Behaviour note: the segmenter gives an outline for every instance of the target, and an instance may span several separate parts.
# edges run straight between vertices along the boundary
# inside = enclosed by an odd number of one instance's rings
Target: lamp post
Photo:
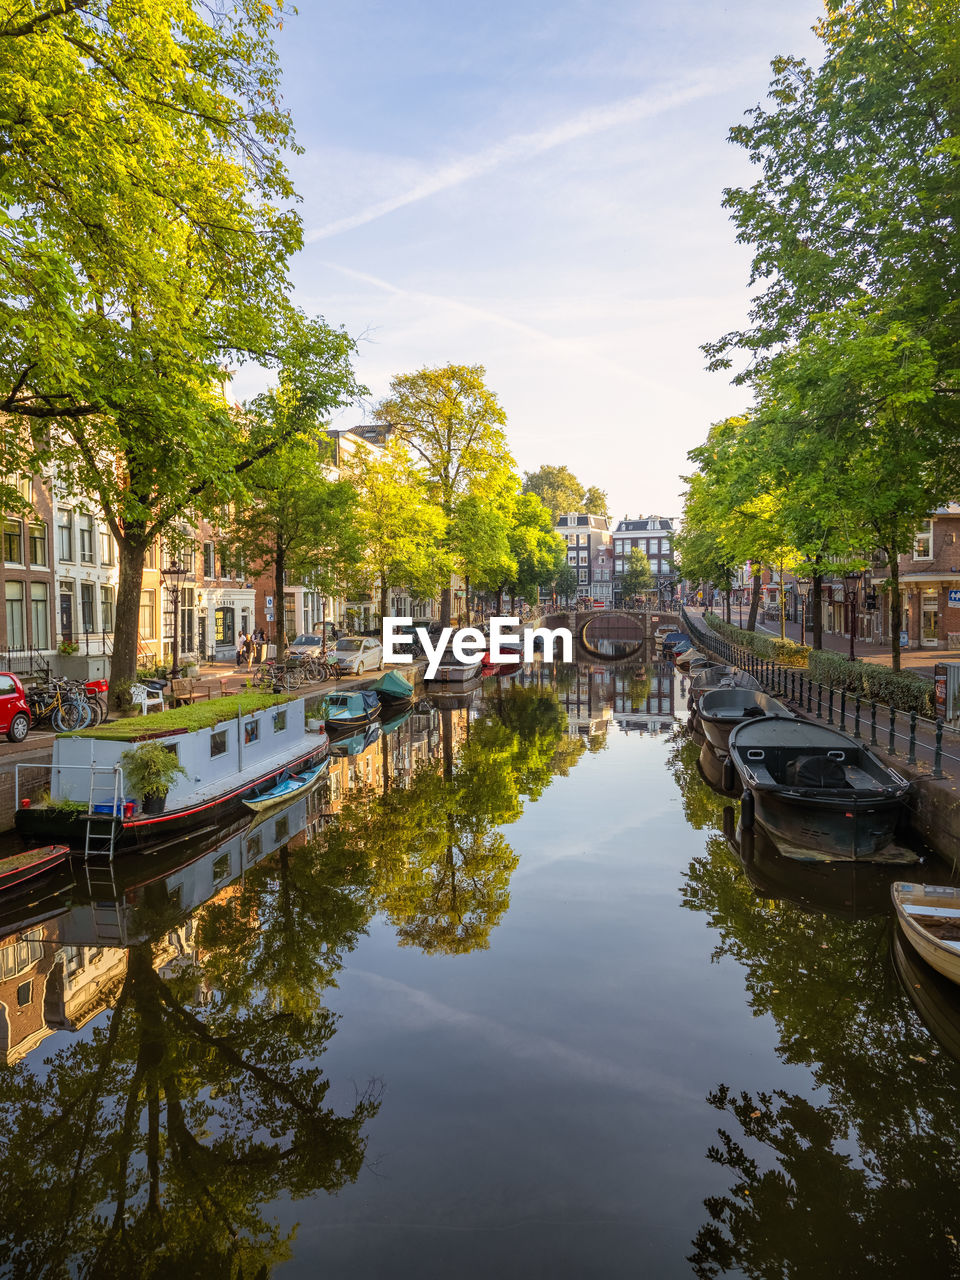
[[[862,571],[852,571],[843,575],[844,593],[848,609],[849,623],[849,657],[851,661],[855,661],[856,604],[860,583],[863,576]]]
[[[188,573],[187,568],[172,560],[167,568],[161,570],[161,577],[165,587],[171,596],[174,616],[171,679],[179,679],[179,644],[180,598],[181,592]]]
[[[797,590],[799,595],[801,616],[801,645],[805,645],[805,636],[807,617],[807,607],[811,582],[809,578],[797,577],[796,582]]]

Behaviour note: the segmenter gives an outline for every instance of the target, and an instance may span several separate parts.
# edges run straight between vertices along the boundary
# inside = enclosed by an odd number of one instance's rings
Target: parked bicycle
[[[53,680],[47,686],[32,685],[25,691],[29,702],[32,723],[36,726],[47,721],[55,732],[71,732],[87,727],[93,718],[93,713],[88,703],[80,698],[74,686],[63,680]]]

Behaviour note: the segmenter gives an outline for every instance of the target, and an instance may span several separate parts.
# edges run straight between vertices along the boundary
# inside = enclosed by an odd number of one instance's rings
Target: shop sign
[[[950,589],[948,593],[948,604],[952,606],[960,606],[960,589]]]

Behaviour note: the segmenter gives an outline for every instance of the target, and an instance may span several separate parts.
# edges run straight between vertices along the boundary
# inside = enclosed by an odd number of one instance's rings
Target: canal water
[[[287,809],[118,866],[115,892],[77,880],[43,903],[2,904],[0,1133],[0,1276],[465,1278],[508,1277],[943,1277],[960,1275],[960,993],[899,947],[887,887],[904,869],[805,865],[785,859],[758,833],[748,849],[737,837],[736,805],[706,784],[699,742],[686,726],[686,685],[667,667],[640,664],[529,670],[466,695],[422,703],[399,722],[341,745],[324,787]],[[908,878],[944,878],[941,867],[921,862]]]

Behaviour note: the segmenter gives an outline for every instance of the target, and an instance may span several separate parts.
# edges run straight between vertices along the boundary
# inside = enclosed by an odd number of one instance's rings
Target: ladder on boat
[[[107,804],[98,803],[98,795],[109,790],[106,786],[98,785],[96,774],[107,771],[91,768],[88,810],[84,818],[86,826],[84,850],[84,859],[88,888],[93,896],[98,888],[115,896],[113,865],[117,835],[122,825],[123,783],[122,770],[119,765],[108,771],[112,774],[112,796]]]

